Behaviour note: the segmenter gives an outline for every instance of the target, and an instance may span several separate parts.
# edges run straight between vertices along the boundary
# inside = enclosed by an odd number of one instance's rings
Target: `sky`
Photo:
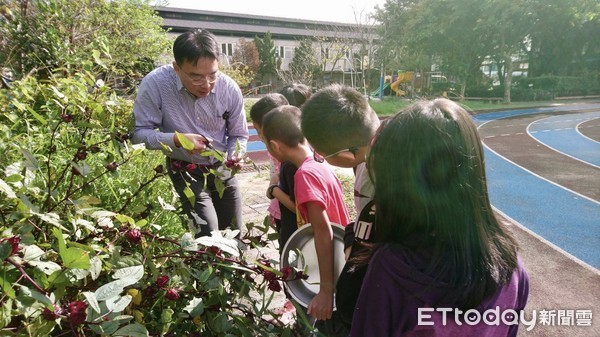
[[[290,18],[323,21],[347,23],[367,23],[368,14],[372,12],[376,5],[382,7],[386,0],[296,0],[292,1],[284,0],[162,0],[161,2],[168,2],[168,7],[197,9],[221,12],[236,13]]]

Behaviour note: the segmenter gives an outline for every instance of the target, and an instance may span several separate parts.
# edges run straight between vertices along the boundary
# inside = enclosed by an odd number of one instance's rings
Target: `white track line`
[[[599,143],[600,143],[600,142],[593,139],[581,133],[579,129],[580,129],[580,125],[589,121],[597,119],[600,119],[600,117],[596,117],[587,121],[583,121],[580,123],[576,125],[576,132],[580,134],[583,137],[594,142]]]
[[[595,274],[600,275],[600,270],[599,270],[583,261],[551,242],[534,232],[529,229],[520,223],[498,209],[494,206],[492,206],[495,211],[508,220],[511,224],[516,226],[527,233],[543,243],[549,246],[553,249],[562,254],[588,270],[594,272]]]
[[[552,147],[533,136],[530,131],[530,127],[538,122],[543,123],[549,123],[547,122],[539,122],[548,119],[553,118],[557,116],[550,116],[545,118],[537,120],[532,122],[527,125],[526,130],[528,136],[540,144],[553,151],[578,161],[596,168],[600,168],[600,166],[594,164],[573,156],[567,153],[561,151],[553,147]],[[555,129],[553,130],[544,130],[541,132],[559,131],[563,129]],[[565,128],[566,130],[571,128]],[[584,123],[585,121],[581,122]]]
[[[558,184],[533,172],[501,155],[495,151],[482,141],[484,147],[490,151],[504,160],[536,177],[552,184],[564,190],[572,193],[580,197],[600,205],[600,201],[591,198]],[[478,129],[489,122],[489,120],[479,126]]]

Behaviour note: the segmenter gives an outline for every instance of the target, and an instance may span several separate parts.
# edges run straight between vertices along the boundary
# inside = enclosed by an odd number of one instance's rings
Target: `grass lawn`
[[[477,113],[498,110],[507,110],[519,108],[525,108],[549,106],[574,102],[567,100],[543,101],[517,102],[511,102],[510,104],[498,103],[488,103],[480,101],[472,101],[464,100],[457,102],[470,111]],[[371,98],[369,102],[371,106],[379,116],[389,116],[398,112],[407,106],[415,102],[414,100],[392,97],[385,97],[382,101],[377,98]],[[248,121],[252,121],[249,114],[250,107],[259,99],[255,98],[245,98],[245,108]]]

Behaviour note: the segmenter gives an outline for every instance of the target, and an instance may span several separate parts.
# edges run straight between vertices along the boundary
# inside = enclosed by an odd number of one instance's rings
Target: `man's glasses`
[[[355,156],[358,150],[358,147],[354,146],[352,147],[340,150],[326,156],[323,156],[319,155],[313,148],[313,156],[314,160],[320,163],[322,163],[327,159],[335,156],[341,153],[346,152],[350,152]]]
[[[192,85],[200,85],[207,84],[211,85],[215,83],[219,78],[221,73],[217,71],[216,73],[207,76],[195,75],[191,76],[186,73],[182,70],[180,70],[180,73],[184,74],[186,78],[190,81]]]

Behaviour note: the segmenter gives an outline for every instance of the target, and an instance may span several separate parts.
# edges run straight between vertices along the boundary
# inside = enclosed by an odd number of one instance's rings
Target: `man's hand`
[[[193,154],[197,154],[203,152],[212,147],[210,143],[212,140],[204,136],[197,134],[188,133],[186,134],[181,134],[193,143],[194,147],[190,152]],[[174,136],[174,142],[176,147],[181,147],[181,144],[177,136]]]

